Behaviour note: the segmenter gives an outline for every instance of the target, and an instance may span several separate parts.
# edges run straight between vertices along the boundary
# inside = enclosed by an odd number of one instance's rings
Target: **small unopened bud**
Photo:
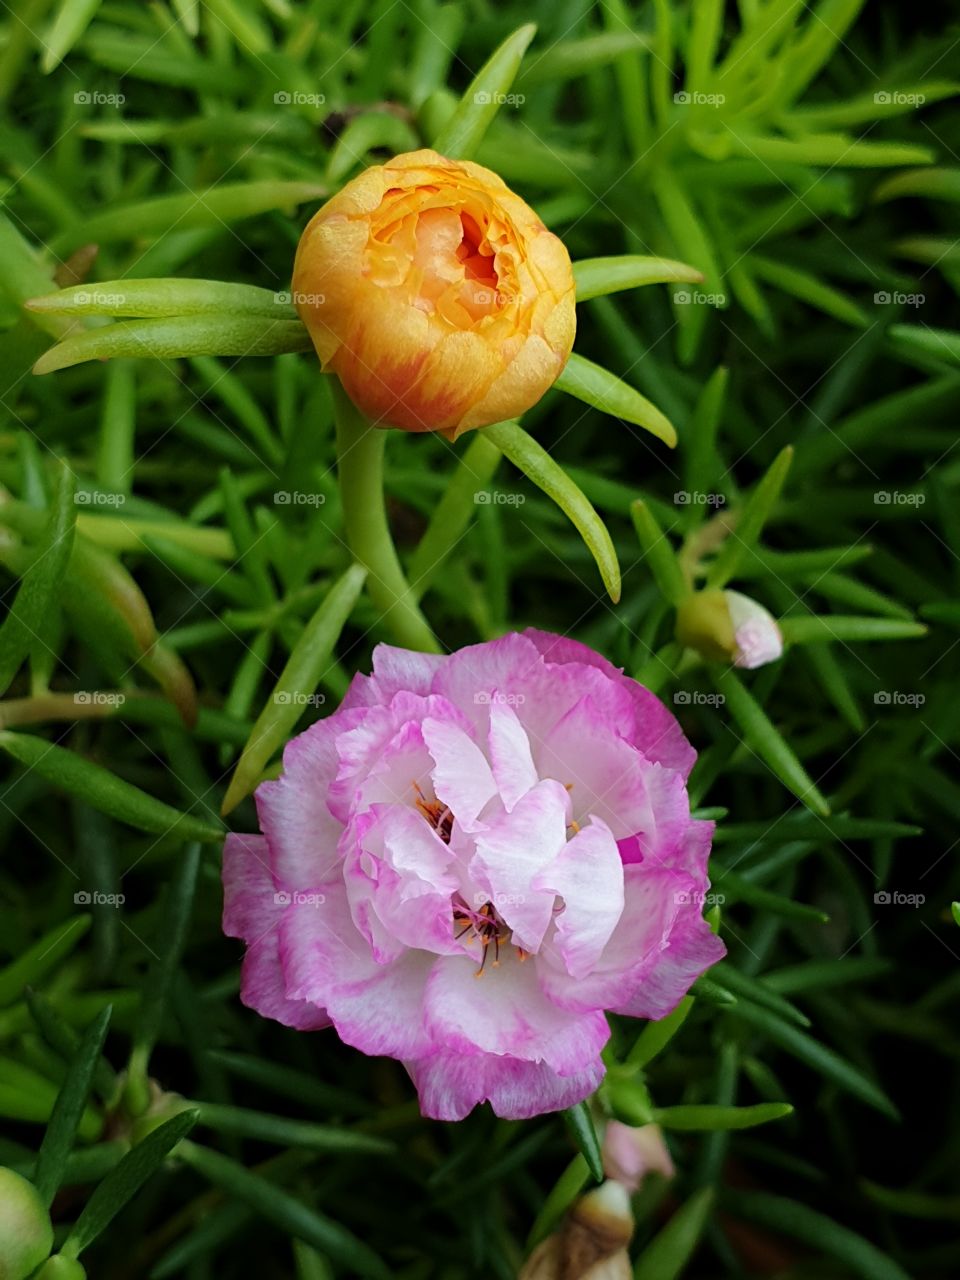
[[[674,1177],[675,1169],[660,1128],[655,1124],[633,1127],[612,1119],[607,1126],[602,1147],[603,1168],[608,1178],[614,1179],[632,1192],[636,1191],[649,1173],[658,1173],[669,1179]]]
[[[631,1280],[632,1270],[627,1249],[634,1230],[629,1194],[621,1182],[608,1180],[578,1200],[559,1229],[539,1245],[520,1272],[518,1280]]]
[[[130,1140],[135,1145],[143,1141],[148,1135],[182,1111],[191,1109],[191,1105],[180,1093],[162,1091],[156,1081],[151,1079],[149,1083],[150,1089],[150,1102],[148,1108],[133,1121],[130,1131]]]
[[[712,589],[695,593],[682,601],[677,610],[676,637],[681,644],[698,652],[707,660],[732,662],[738,668],[752,669],[778,659],[783,653],[783,641],[779,626],[768,610],[754,600],[736,591]]]
[[[52,1225],[46,1208],[32,1183],[8,1168],[0,1168],[0,1280],[24,1280],[48,1257],[54,1238]]]

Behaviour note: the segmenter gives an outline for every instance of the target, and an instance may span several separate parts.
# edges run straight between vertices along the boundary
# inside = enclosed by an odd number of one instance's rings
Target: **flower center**
[[[457,249],[457,256],[463,265],[466,278],[486,285],[494,292],[498,287],[499,279],[492,250],[487,246],[485,253],[483,248],[484,236],[478,223],[469,213],[461,212],[460,217],[462,232],[461,242]]]
[[[476,941],[480,943],[481,961],[475,977],[482,977],[488,956],[492,950],[494,956],[493,967],[498,967],[500,963],[500,945],[510,939],[510,930],[490,901],[485,902],[478,908],[471,908],[458,896],[453,903],[453,915],[456,941],[467,936],[467,946]],[[526,953],[517,946],[518,958],[522,961],[526,959]]]
[[[425,818],[431,827],[443,842],[449,846],[454,818],[452,811],[438,799],[428,800],[418,783],[414,782],[413,787],[415,794],[415,806],[420,814]]]

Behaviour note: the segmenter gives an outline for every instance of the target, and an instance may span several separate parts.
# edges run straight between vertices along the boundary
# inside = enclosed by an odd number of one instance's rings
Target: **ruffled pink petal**
[[[382,700],[379,696],[376,686],[371,676],[358,672],[352,677],[351,681],[338,709],[341,713],[378,704]]]
[[[357,806],[359,788],[400,729],[407,723],[419,725],[426,717],[449,719],[462,725],[467,723],[457,710],[445,699],[402,692],[395,694],[388,705],[354,709],[345,713],[341,731],[335,739],[338,762],[335,778],[329,787],[327,799],[330,811],[345,824]]]
[[[489,718],[488,752],[496,785],[505,808],[510,813],[516,804],[539,780],[532,756],[529,738],[512,706],[500,700],[496,700],[490,704]]]
[[[241,966],[240,1000],[243,1004],[263,1016],[300,1031],[320,1030],[331,1025],[331,1019],[327,1011],[311,1002],[292,999],[285,995],[282,969],[279,956],[279,934],[276,927],[270,926],[266,932],[250,943]]]
[[[434,762],[424,742],[421,725],[414,721],[406,721],[381,748],[364,777],[356,781],[351,810],[361,814],[373,806],[391,804],[413,809],[419,799],[433,798],[432,773]]]
[[[466,715],[477,730],[486,732],[492,695],[497,694],[503,697],[528,697],[528,683],[543,666],[538,650],[531,641],[516,633],[511,633],[491,641],[463,648],[452,654],[434,676],[433,691],[449,699]]]
[[[563,898],[564,908],[556,917],[556,929],[551,943],[557,948],[569,975],[579,979],[592,970],[607,944],[624,910],[624,870],[617,845],[608,826],[595,817],[569,841],[555,860],[539,873],[533,883],[534,890],[546,890]]]
[[[539,783],[518,801],[511,813],[502,812],[487,823],[484,829],[476,834],[476,851],[469,868],[472,878],[513,932],[515,944],[528,952],[536,952],[552,920],[555,901],[552,893],[534,890],[533,883],[538,874],[555,859],[565,844],[569,804],[567,793],[560,783],[549,779]]]
[[[692,877],[697,884],[698,890],[704,892],[708,886],[707,870],[715,824],[711,821],[691,819],[687,822],[676,844],[672,860],[674,865]]]
[[[319,906],[293,903],[285,909],[280,928],[280,952],[288,997],[323,1004],[341,1039],[366,1053],[404,1058],[426,1054],[437,1047],[426,1029],[423,1004],[426,981],[435,957],[427,952],[406,950],[390,963],[378,964],[354,926],[342,885],[330,885]]]
[[[444,957],[437,960],[428,980],[425,1005],[427,1023],[436,1045],[470,1055],[478,1052],[498,1054],[533,1061],[544,1061],[559,1074],[571,1075],[587,1068],[596,1059],[610,1035],[603,1012],[575,1013],[555,1007],[545,996],[538,983],[535,963],[529,960],[522,962],[511,948],[496,968],[490,957],[479,978],[477,961],[466,957]]]
[[[529,668],[523,692],[514,698],[515,710],[529,738],[535,762],[538,749],[558,724],[585,698],[589,698],[599,716],[607,726],[609,733],[623,738],[633,745],[636,734],[636,709],[633,695],[623,676],[616,682],[598,668],[576,663],[555,666],[538,657],[538,663]]]
[[[608,825],[617,840],[641,833],[652,837],[656,829],[656,821],[645,778],[652,768],[633,746],[615,734],[590,696],[585,696],[573,707],[534,750],[534,759],[540,776],[556,779],[569,788],[573,820],[583,825],[591,815],[599,817]]]
[[[497,787],[488,762],[480,748],[459,725],[448,720],[428,718],[423,721],[422,728],[424,741],[434,761],[433,786],[437,796],[452,812],[461,828],[471,832],[478,824],[479,816],[497,793]]]
[[[511,1057],[487,1055],[468,1057],[452,1054],[437,1054],[406,1065],[419,1095],[421,1112],[429,1118],[447,1121],[461,1120],[479,1103],[489,1101],[495,1113],[505,1119],[524,1119],[570,1107],[590,1096],[600,1084],[604,1075],[603,1063],[598,1059],[583,1070],[562,1078],[546,1064],[519,1060]]]
[[[451,850],[418,812],[396,805],[377,805],[354,821],[354,847],[345,859],[344,877],[354,920],[370,942],[379,961],[394,953],[387,944],[449,954],[461,951],[454,940],[452,896],[461,889]]]
[[[381,643],[376,646],[373,652],[373,674],[372,679],[379,701],[388,702],[397,692],[408,692],[424,696],[433,692],[433,681],[440,668],[449,660],[446,656],[417,652]]]
[[[269,848],[265,836],[229,833],[225,841],[222,863],[222,877],[224,896],[222,927],[227,936],[246,940],[260,932],[265,918],[271,916],[277,890],[272,871]]]
[[[300,1030],[317,1030],[330,1024],[323,1008],[306,1001],[289,999],[286,994],[284,978],[279,956],[279,927],[285,909],[269,868],[267,842],[262,836],[231,834],[226,839],[223,858],[224,905],[223,928],[226,935],[243,939],[248,944],[241,971],[241,999],[244,1004],[264,1016]]]
[[[651,818],[649,825],[632,838],[619,840],[624,864],[646,860],[652,865],[686,871],[691,874],[705,875],[712,823],[708,825],[706,844],[702,859],[693,857],[687,852],[691,828],[701,825],[690,819],[689,798],[683,778],[676,772],[654,764],[643,767],[643,784],[650,808]]]
[[[680,772],[686,779],[696,759],[696,754],[675,718],[657,697],[636,681],[628,677],[600,654],[577,641],[534,629],[527,629],[522,634],[533,643],[548,663],[562,666],[570,664],[596,668],[608,677],[612,685],[629,697],[633,712],[629,728],[616,720],[611,720],[621,735],[625,737],[649,759]]]
[[[555,664],[577,663],[586,665],[595,666],[609,676],[619,675],[623,673],[600,654],[586,645],[569,637],[532,628],[526,628],[521,634],[535,645],[538,651],[547,662]]]
[[[288,743],[283,752],[284,773],[279,779],[262,783],[256,790],[255,799],[261,828],[269,842],[274,872],[281,886],[293,889],[313,885],[329,878],[338,861],[337,845],[342,827],[327,807],[326,796],[338,768],[335,742],[343,719],[339,711],[332,716],[317,722]]]
[[[671,932],[680,910],[679,899],[696,891],[693,880],[683,874],[639,864],[624,867],[624,909],[611,937],[591,972],[577,979],[570,975],[553,948],[547,948],[537,962],[540,983],[550,1000],[570,1010],[618,1009],[634,995],[651,974],[669,945]]]
[[[430,1052],[435,1046],[424,1022],[424,991],[434,957],[426,952],[409,950],[392,965],[379,967],[365,978],[340,983],[331,994],[327,1010],[341,1040],[366,1054],[387,1056],[402,1059]]]
[[[671,932],[667,947],[659,956],[655,965],[628,997],[612,1005],[612,1010],[629,1016],[656,1019],[663,1018],[673,1011],[697,978],[726,954],[726,946],[712,931],[701,913],[702,909],[696,894],[691,894],[689,902],[681,911]]]

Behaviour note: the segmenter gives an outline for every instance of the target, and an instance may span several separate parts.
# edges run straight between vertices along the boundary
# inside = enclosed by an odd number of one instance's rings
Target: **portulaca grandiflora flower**
[[[230,835],[224,859],[225,932],[246,941],[241,998],[261,1014],[306,1031],[332,1025],[342,1040],[369,1055],[388,1055],[405,1063],[427,1117],[456,1120],[487,1099],[500,1116],[519,1118],[570,1106],[589,1095],[604,1077],[600,1053],[609,1036],[606,1011],[654,1020],[665,1016],[724,949],[701,914],[713,824],[691,818],[685,781],[696,755],[674,718],[654,695],[579,642],[529,630],[445,655],[427,655],[382,645],[375,650],[372,676],[357,675],[339,709],[287,744],[281,778],[262,783],[255,796],[263,835]]]

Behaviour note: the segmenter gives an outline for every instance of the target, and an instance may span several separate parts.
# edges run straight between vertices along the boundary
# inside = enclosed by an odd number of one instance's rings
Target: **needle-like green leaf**
[[[57,489],[51,507],[45,532],[38,546],[36,556],[24,575],[20,586],[0,629],[0,695],[6,691],[27,654],[33,649],[44,644],[42,633],[45,618],[53,607],[72,552],[76,523],[77,506],[74,501],[74,477],[68,467],[61,463],[58,468]]]
[[[778,455],[740,510],[732,530],[708,571],[707,586],[713,588],[724,587],[737,573],[742,563],[754,554],[754,549],[764,526],[774,510],[791,464],[793,453],[792,447],[786,446]]]
[[[696,1193],[674,1213],[667,1223],[645,1247],[635,1265],[634,1280],[676,1280],[682,1273],[697,1247],[713,1205],[713,1188],[705,1187]]]
[[[476,150],[505,99],[518,72],[524,55],[536,32],[535,24],[525,24],[512,33],[497,49],[481,69],[465,91],[452,116],[433,142],[433,147],[441,154],[455,159],[470,158]]]
[[[619,601],[621,589],[620,569],[613,543],[606,527],[579,488],[541,446],[515,422],[504,422],[485,428],[485,434],[510,461],[557,503],[579,531],[596,562],[606,589],[614,602]]]
[[[66,1257],[75,1259],[98,1238],[116,1215],[158,1169],[169,1154],[193,1127],[197,1119],[197,1112],[188,1109],[178,1113],[155,1129],[133,1147],[98,1185],[86,1203],[59,1251]]]
[[[725,697],[725,707],[743,734],[747,745],[795,795],[817,813],[826,816],[830,811],[829,805],[792,749],[751,694],[731,669],[718,669],[715,673],[716,688]]]
[[[594,1180],[602,1183],[604,1176],[603,1165],[600,1144],[587,1102],[581,1102],[563,1112],[569,1130],[581,1153]]]
[[[284,742],[316,691],[320,678],[330,663],[334,647],[360,595],[367,575],[362,566],[352,565],[338,581],[304,628],[250,735],[225,796],[222,811],[226,815],[255,788],[265,765]]]
[[[88,361],[133,357],[164,359],[203,355],[262,356],[310,350],[311,344],[307,331],[299,320],[280,319],[224,313],[213,315],[162,318],[125,321],[80,332],[51,347],[34,365],[34,374],[47,374]]]
[[[584,259],[573,264],[577,301],[582,302],[595,297],[656,283],[700,282],[704,277],[699,270],[686,264],[669,259],[637,255],[626,255],[602,258]]]
[[[256,1213],[289,1234],[310,1244],[341,1263],[350,1273],[375,1280],[388,1280],[392,1273],[372,1250],[338,1223],[303,1204],[278,1186],[223,1155],[192,1143],[184,1144],[181,1154],[184,1161],[203,1177],[235,1199],[247,1205]]]
[[[768,1230],[785,1234],[800,1241],[817,1252],[836,1259],[865,1280],[910,1280],[909,1275],[884,1252],[859,1235],[815,1210],[788,1198],[760,1191],[724,1191],[722,1206],[738,1217],[742,1217]]]
[[[111,772],[71,751],[31,735],[0,730],[0,748],[25,768],[56,787],[74,795],[115,818],[143,831],[208,842],[223,839],[223,831],[154,798]]]
[[[297,316],[289,293],[272,291],[251,285],[218,281],[169,278],[153,279],[129,278],[71,287],[28,300],[25,305],[30,312],[81,316],[92,315],[156,318],[212,314],[258,315],[274,320],[296,321]]]
[[[637,390],[606,369],[573,353],[555,384],[558,389],[604,412],[644,428],[672,448],[676,445],[677,437],[675,428],[662,412]]]
[[[107,1006],[90,1024],[86,1030],[60,1090],[38,1155],[33,1181],[46,1205],[50,1205],[61,1182],[66,1161],[74,1142],[100,1056],[112,1012],[111,1006]]]

